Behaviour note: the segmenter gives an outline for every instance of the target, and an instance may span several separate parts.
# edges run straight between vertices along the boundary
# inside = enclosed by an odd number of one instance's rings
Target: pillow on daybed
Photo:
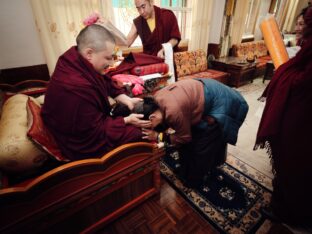
[[[52,135],[44,125],[44,124],[41,117],[41,106],[32,99],[30,97],[27,102],[27,112],[28,126],[28,130],[27,135],[46,152],[57,160],[65,162],[70,161],[65,157],[63,156],[55,141],[54,137]]]
[[[12,173],[18,173],[31,171],[36,168],[40,167],[48,158],[47,154],[38,148],[27,136],[27,117],[26,104],[29,97],[23,94],[18,94],[7,99],[3,106],[2,111],[0,123],[0,170]],[[36,102],[34,98],[30,98],[35,102]]]

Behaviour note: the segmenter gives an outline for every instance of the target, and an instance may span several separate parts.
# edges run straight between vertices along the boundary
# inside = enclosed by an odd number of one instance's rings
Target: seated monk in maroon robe
[[[135,0],[135,4],[140,16],[139,16],[133,20],[133,24],[129,33],[126,39],[129,47],[139,35],[143,45],[143,53],[144,53],[164,58],[164,51],[162,47],[162,43],[170,43],[176,52],[177,45],[181,39],[181,36],[178,25],[177,20],[173,12],[167,9],[163,9],[153,5],[150,0]]]
[[[64,156],[72,160],[85,158],[98,157],[118,146],[125,143],[139,141],[142,139],[141,127],[150,127],[150,121],[142,120],[143,115],[132,114],[126,117],[118,117],[112,118],[110,115],[110,107],[108,96],[113,97],[117,101],[127,105],[131,110],[134,104],[142,100],[138,98],[130,98],[124,94],[124,90],[116,86],[108,76],[103,75],[104,71],[113,61],[113,53],[115,45],[115,40],[113,35],[103,27],[99,25],[94,24],[84,28],[79,34],[77,38],[77,46],[72,47],[61,56],[58,61],[45,96],[45,100],[41,113],[44,123],[51,132]]]

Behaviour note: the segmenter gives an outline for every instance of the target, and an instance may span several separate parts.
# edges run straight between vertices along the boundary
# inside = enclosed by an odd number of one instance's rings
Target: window
[[[159,6],[172,10],[176,16],[181,34],[182,39],[190,39],[191,31],[191,0],[158,0],[158,2],[160,2]]]
[[[115,26],[125,35],[127,35],[130,31],[133,19],[138,16],[138,13],[133,0],[111,0],[113,1],[113,5],[115,22]],[[140,38],[138,37],[135,41],[132,46],[139,46],[142,44]]]
[[[183,39],[188,39],[191,31],[191,8],[187,6],[189,6],[191,0],[154,0],[154,5],[169,9],[173,11],[177,18],[182,38]],[[131,28],[132,23],[134,18],[138,17],[138,13],[133,0],[112,0],[113,4],[115,20],[115,24],[118,29],[122,31],[126,36]],[[132,46],[141,46],[142,44],[139,36],[135,41]]]

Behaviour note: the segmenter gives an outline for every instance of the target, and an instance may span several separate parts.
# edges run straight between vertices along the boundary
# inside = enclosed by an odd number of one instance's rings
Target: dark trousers
[[[222,131],[219,125],[216,123],[212,125],[208,125],[205,129],[192,128],[192,142],[184,145],[179,149],[180,161],[181,166],[179,171],[179,175],[185,182],[187,186],[193,187],[197,187],[203,182],[203,178],[210,173],[212,169],[224,163],[226,159],[226,153],[227,145],[223,137]]]

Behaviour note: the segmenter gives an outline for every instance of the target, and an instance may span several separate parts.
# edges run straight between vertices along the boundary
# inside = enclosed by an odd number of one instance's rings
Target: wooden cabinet
[[[254,74],[256,70],[256,63],[251,63],[245,62],[240,59],[236,57],[223,57],[225,58],[220,58],[212,61],[213,69],[224,71],[231,74],[228,80],[228,85],[236,87],[236,88],[249,82],[253,81]]]

